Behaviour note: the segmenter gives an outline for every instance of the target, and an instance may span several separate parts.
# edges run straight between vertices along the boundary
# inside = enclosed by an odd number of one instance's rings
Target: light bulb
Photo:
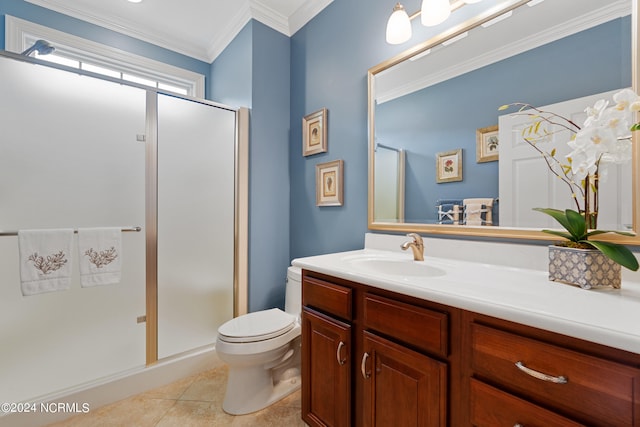
[[[411,23],[408,15],[403,6],[399,3],[397,3],[393,10],[393,12],[389,18],[386,29],[386,41],[390,44],[400,44],[406,42],[411,38],[412,32]]]
[[[451,12],[451,8],[449,0],[423,0],[421,10],[421,23],[426,26],[435,26],[445,21],[449,16]]]

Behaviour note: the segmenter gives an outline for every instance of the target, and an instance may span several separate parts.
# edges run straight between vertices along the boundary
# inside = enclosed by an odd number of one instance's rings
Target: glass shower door
[[[205,104],[160,94],[158,98],[158,264],[158,358],[160,359],[214,343],[218,326],[233,317],[234,250],[235,112]]]

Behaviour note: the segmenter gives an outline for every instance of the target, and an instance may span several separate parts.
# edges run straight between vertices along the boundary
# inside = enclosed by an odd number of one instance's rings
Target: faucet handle
[[[420,244],[421,245],[423,244],[423,240],[421,236],[419,234],[415,233],[408,233],[407,236],[408,237],[413,239],[416,244]]]

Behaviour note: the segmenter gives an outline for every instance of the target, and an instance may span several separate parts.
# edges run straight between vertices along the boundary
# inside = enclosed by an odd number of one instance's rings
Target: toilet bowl
[[[299,389],[301,385],[300,376],[301,328],[299,319],[301,311],[301,270],[296,267],[289,267],[287,273],[285,304],[285,311],[275,308],[246,314],[233,319],[220,326],[215,347],[219,358],[229,366],[229,372],[227,386],[222,409],[229,414],[240,415],[257,411],[270,405]]]

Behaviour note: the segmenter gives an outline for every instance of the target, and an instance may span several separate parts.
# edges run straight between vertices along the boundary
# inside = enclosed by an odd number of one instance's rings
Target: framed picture
[[[303,156],[307,156],[319,153],[327,152],[327,108],[322,108],[322,109],[306,116],[302,119],[303,131]]]
[[[482,128],[476,130],[476,157],[477,163],[496,161],[499,159],[499,148],[498,125]]]
[[[343,202],[343,160],[338,160],[316,165],[316,206],[342,206]]]
[[[462,149],[457,149],[451,151],[436,153],[436,182],[439,183],[462,181]]]

